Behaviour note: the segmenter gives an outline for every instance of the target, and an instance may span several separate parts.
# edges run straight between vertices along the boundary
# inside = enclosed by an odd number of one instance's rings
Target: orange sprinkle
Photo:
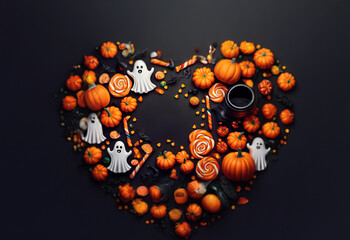
[[[240,205],[243,205],[247,203],[248,203],[248,199],[244,197],[240,197],[237,202],[239,206]]]
[[[148,224],[149,224],[149,220],[146,220],[145,223]]]
[[[195,176],[191,176],[191,180],[195,180]]]
[[[154,223],[154,219],[152,219],[151,218],[150,223]]]
[[[102,150],[105,150],[106,148],[105,144],[104,146],[103,144],[101,147]]]
[[[142,102],[143,101],[143,97],[141,95],[138,99],[139,102]]]
[[[236,187],[236,192],[240,192],[241,191],[241,187],[239,186]]]
[[[247,191],[251,191],[251,188],[249,186],[245,186],[245,190]]]
[[[109,145],[110,143],[110,141],[106,141],[106,144]]]

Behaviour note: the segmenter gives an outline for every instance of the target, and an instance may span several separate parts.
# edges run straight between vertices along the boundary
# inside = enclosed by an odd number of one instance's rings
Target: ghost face
[[[265,149],[265,144],[263,140],[264,139],[259,138],[255,138],[253,142],[252,143],[252,147],[257,149],[258,150],[262,148],[263,149]]]
[[[115,151],[118,153],[122,153],[120,152],[125,151],[125,147],[123,142],[119,141],[115,144]]]
[[[98,121],[98,117],[96,113],[91,113],[88,118],[88,123],[91,127],[91,125],[96,125],[94,124]]]
[[[133,73],[136,75],[143,75],[141,74],[145,71],[147,71],[147,67],[144,61],[138,60],[137,60],[134,65]]]

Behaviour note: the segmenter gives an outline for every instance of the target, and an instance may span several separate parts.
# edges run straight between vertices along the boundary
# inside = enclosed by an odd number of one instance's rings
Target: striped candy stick
[[[146,153],[142,159],[138,164],[131,174],[130,173],[130,178],[133,179],[136,175],[137,173],[148,158],[151,154],[152,154],[153,150],[152,146],[149,144],[145,144],[141,146],[141,147]]]
[[[194,62],[195,64],[197,60],[197,56],[195,54],[192,58],[180,65],[176,67],[176,72],[178,72],[183,69],[189,66],[194,64]]]
[[[152,60],[151,58],[151,63],[154,64],[166,67],[170,66],[172,64],[169,62],[167,62],[154,58]]]
[[[128,127],[128,123],[127,122],[130,118],[130,116],[125,117],[123,119],[123,123],[124,129],[127,139],[127,143],[129,147],[132,147],[133,145],[131,140],[129,131]]]
[[[210,103],[209,96],[207,95],[205,95],[206,100],[206,104],[208,119],[208,125],[210,130],[212,130],[212,118],[210,108]]]

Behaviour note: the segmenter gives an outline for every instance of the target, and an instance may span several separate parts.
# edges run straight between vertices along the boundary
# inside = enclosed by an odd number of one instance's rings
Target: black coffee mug
[[[242,118],[250,115],[255,108],[257,103],[256,95],[252,88],[244,84],[236,84],[228,90],[222,103],[212,110],[216,116],[218,121],[226,121],[233,117],[236,118]]]

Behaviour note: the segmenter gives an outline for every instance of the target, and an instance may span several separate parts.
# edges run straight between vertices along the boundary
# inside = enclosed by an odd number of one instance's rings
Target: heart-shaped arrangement
[[[285,144],[290,130],[286,127],[294,122],[293,102],[281,93],[294,89],[295,79],[292,74],[288,73],[269,49],[244,41],[239,46],[234,42],[229,40],[222,43],[220,49],[223,56],[217,59],[216,44],[212,44],[204,56],[196,49],[196,54],[187,61],[177,66],[171,59],[164,59],[159,51],[150,52],[146,50],[136,52],[133,43],[106,42],[84,57],[83,64],[75,66],[58,96],[62,100],[61,125],[66,127],[67,140],[72,141],[74,151],[81,152],[81,160],[104,191],[111,194],[118,204],[118,209],[128,211],[144,219],[147,224],[152,223],[162,228],[170,227],[180,237],[188,238],[193,230],[212,224],[216,219],[220,219],[223,212],[247,203],[246,192],[250,191],[259,171],[263,171],[274,158],[280,146]],[[136,130],[137,120],[133,114],[137,107],[142,114],[142,102],[153,95],[162,95],[168,93],[167,88],[178,86],[178,92],[174,97],[175,101],[180,98],[185,99],[190,110],[195,112],[194,118],[199,118],[203,121],[188,130],[189,142],[178,146],[170,137],[160,136],[165,142],[154,142],[142,131]]]

